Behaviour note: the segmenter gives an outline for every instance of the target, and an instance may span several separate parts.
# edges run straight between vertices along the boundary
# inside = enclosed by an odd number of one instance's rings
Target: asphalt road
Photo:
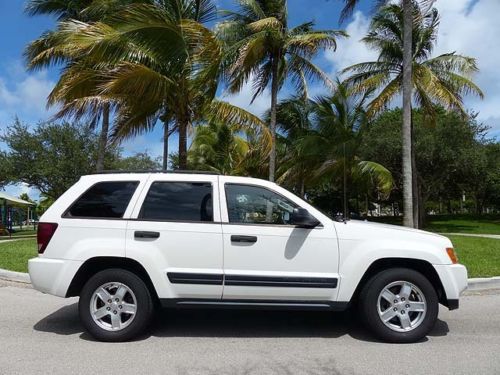
[[[215,374],[219,375],[268,374],[386,374],[500,374],[500,290],[462,297],[460,310],[450,312],[443,308],[440,312],[440,319],[430,336],[420,343],[404,345],[386,344],[374,341],[359,324],[351,313],[232,311],[211,310],[207,311],[164,311],[157,316],[149,332],[135,342],[117,344],[96,342],[83,331],[78,319],[76,298],[66,300],[42,294],[30,288],[0,281],[0,374],[143,374]]]

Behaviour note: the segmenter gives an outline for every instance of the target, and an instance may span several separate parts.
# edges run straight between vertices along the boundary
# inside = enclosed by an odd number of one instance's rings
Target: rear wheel
[[[385,341],[403,343],[418,341],[429,333],[434,326],[437,319],[439,306],[436,292],[433,286],[425,276],[415,270],[400,268],[395,268],[382,271],[370,279],[363,288],[360,295],[361,314],[366,325],[377,337]]]
[[[91,277],[82,289],[79,304],[79,313],[82,323],[90,334],[97,339],[103,341],[124,341],[132,339],[143,331],[147,326],[151,318],[153,310],[153,302],[149,291],[143,280],[133,273],[122,269],[109,269],[100,272]]]

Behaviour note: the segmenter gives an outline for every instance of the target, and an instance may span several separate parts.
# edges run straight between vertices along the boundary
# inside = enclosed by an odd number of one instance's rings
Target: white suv
[[[300,198],[271,182],[250,178],[191,173],[116,173],[84,176],[54,203],[41,218],[38,229],[38,257],[29,261],[29,272],[34,287],[40,291],[62,297],[80,296],[79,313],[85,328],[96,338],[105,341],[121,341],[130,339],[144,330],[156,306],[171,307],[243,307],[344,310],[352,304],[358,309],[367,325],[380,339],[392,342],[413,342],[425,336],[432,328],[437,318],[439,302],[451,309],[458,308],[459,295],[467,287],[467,271],[457,260],[449,239],[432,233],[404,228],[358,221],[335,222]]]

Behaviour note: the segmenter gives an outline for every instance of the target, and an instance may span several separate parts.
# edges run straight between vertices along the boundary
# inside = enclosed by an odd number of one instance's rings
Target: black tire
[[[144,331],[150,322],[154,310],[152,298],[148,288],[142,279],[132,272],[122,269],[108,269],[99,272],[92,276],[83,287],[80,294],[79,307],[79,314],[81,322],[87,331],[96,339],[100,341],[113,342],[129,341]],[[116,331],[109,331],[99,326],[93,319],[90,308],[91,301],[94,293],[98,288],[107,283],[120,283],[124,284],[134,293],[136,300],[136,312],[132,321],[123,329]]]
[[[435,289],[428,279],[423,275],[415,270],[403,268],[394,268],[382,271],[368,280],[361,290],[359,302],[360,314],[367,328],[378,338],[383,341],[394,343],[409,343],[418,341],[425,337],[433,328],[437,319],[439,307],[438,297]],[[378,310],[378,304],[379,296],[385,287],[392,283],[399,281],[405,281],[413,284],[420,289],[425,299],[427,305],[425,315],[423,319],[417,327],[409,331],[403,332],[396,331],[385,325],[380,316]]]

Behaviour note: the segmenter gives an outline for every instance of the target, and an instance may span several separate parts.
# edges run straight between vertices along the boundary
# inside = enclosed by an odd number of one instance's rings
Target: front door
[[[291,211],[299,206],[310,210],[310,206],[290,193],[282,189],[242,183],[222,182],[220,184],[223,219],[222,225],[224,246],[224,281],[223,300],[259,300],[304,301],[331,301],[336,299],[338,279],[338,245],[333,223],[325,220],[321,225],[313,229],[299,228],[289,224]]]

